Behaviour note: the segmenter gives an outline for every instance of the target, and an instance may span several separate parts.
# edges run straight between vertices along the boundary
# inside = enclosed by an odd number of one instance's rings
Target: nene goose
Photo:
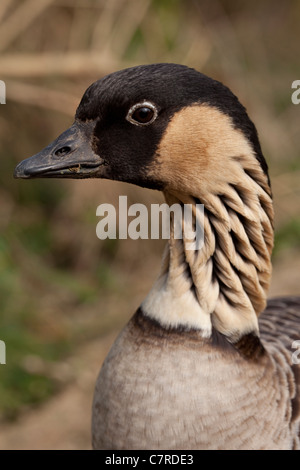
[[[299,449],[300,397],[300,368],[292,359],[292,342],[300,338],[300,298],[275,299],[265,303],[270,280],[273,237],[273,208],[267,165],[263,156],[255,127],[235,95],[224,85],[188,67],[174,64],[155,64],[135,67],[111,74],[92,84],[84,94],[77,110],[74,124],[41,152],[20,163],[15,170],[15,177],[102,178],[119,180],[162,191],[168,204],[204,204],[204,246],[198,250],[186,250],[187,239],[177,239],[171,234],[163,260],[161,272],[151,291],[113,345],[102,367],[95,390],[92,421],[93,447],[99,449]],[[198,215],[194,210],[192,224]]]

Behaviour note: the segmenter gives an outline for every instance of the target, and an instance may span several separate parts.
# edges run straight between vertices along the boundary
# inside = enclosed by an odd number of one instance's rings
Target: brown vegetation
[[[264,152],[269,164],[275,204],[277,239],[274,260],[273,294],[296,293],[299,282],[300,193],[299,132],[300,107],[291,103],[291,83],[299,77],[298,29],[300,20],[300,4],[296,0],[259,2],[154,0],[0,0],[0,79],[5,81],[7,92],[6,104],[0,106],[0,302],[1,306],[0,337],[7,345],[7,366],[0,366],[0,420],[3,426],[0,436],[0,448],[88,448],[90,402],[92,390],[104,352],[112,338],[112,331],[119,330],[141,301],[158,273],[163,241],[128,241],[102,242],[96,238],[96,207],[102,202],[116,203],[120,194],[128,194],[130,203],[162,201],[160,194],[119,183],[103,181],[14,181],[12,175],[15,163],[40,150],[71,123],[78,103],[86,87],[101,76],[122,68],[143,63],[172,62],[187,64],[227,84],[247,108],[258,129]],[[50,441],[38,431],[45,426],[49,429]],[[67,409],[73,418],[60,418],[63,409]]]

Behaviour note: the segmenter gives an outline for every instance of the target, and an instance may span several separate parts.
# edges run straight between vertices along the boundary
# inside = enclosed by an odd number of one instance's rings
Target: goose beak
[[[101,177],[101,168],[104,164],[104,160],[92,150],[92,139],[94,127],[94,123],[90,122],[86,123],[75,122],[71,127],[64,132],[55,140],[40,152],[32,157],[25,159],[15,167],[14,178],[33,178],[38,177],[49,178],[53,177],[58,178],[78,178]]]

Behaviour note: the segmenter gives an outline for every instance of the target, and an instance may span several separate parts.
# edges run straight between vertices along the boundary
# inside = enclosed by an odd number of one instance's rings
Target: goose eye
[[[130,109],[126,118],[127,120],[133,124],[142,126],[151,124],[156,118],[157,116],[157,110],[155,106],[151,103],[145,102],[141,103],[139,103],[135,105],[131,108]]]
[[[152,120],[154,113],[155,112],[151,109],[147,107],[142,107],[137,109],[136,109],[132,115],[132,119],[133,119],[142,124],[144,124],[149,122]]]

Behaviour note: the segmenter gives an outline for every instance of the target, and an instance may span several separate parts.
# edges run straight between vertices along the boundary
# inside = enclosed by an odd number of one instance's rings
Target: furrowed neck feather
[[[175,203],[190,204],[194,207],[191,230],[195,228],[196,204],[204,204],[204,243],[202,248],[198,250],[187,249],[191,242],[184,234],[182,239],[175,239],[173,229],[165,251],[161,273],[153,288],[142,305],[144,311],[167,327],[179,325],[202,330],[204,336],[211,336],[212,327],[235,342],[248,333],[259,335],[257,317],[266,306],[266,297],[271,275],[271,263],[270,259],[273,243],[273,210],[271,194],[267,176],[262,169],[249,143],[239,130],[234,130],[230,127],[231,140],[236,136],[235,144],[232,149],[229,144],[223,148],[225,155],[221,153],[220,147],[210,149],[210,159],[206,163],[206,174],[195,166],[201,162],[203,170],[203,148],[194,148],[195,161],[191,152],[186,159],[191,166],[189,181],[183,165],[181,179],[175,180],[174,172],[169,174],[169,184],[165,192],[166,201],[170,206]],[[211,165],[217,153],[222,156],[226,165],[221,174],[212,174],[210,181],[206,176],[213,170]],[[162,161],[164,146],[160,147],[158,154]],[[200,151],[200,158],[195,154]],[[171,218],[171,226],[175,222]]]

